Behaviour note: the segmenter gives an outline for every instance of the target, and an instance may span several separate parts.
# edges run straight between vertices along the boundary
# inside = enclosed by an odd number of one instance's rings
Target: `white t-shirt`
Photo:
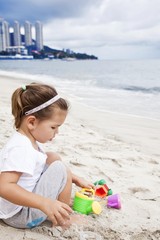
[[[24,188],[25,189],[31,192],[34,188],[42,173],[45,165],[47,156],[41,149],[39,145],[39,143],[37,143],[39,147],[40,151],[37,151],[37,150],[33,148],[31,141],[25,136],[18,132],[15,132],[13,136],[10,138],[8,142],[0,152],[0,172],[11,171],[21,172],[22,174],[17,184]],[[16,205],[0,197],[0,219],[6,219],[13,216],[21,210],[22,206]]]

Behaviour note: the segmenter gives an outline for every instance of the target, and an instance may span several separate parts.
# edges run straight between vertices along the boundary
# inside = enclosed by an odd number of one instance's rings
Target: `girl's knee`
[[[47,163],[49,165],[58,160],[59,162],[61,159],[61,158],[57,153],[51,152],[46,152],[47,156],[46,164]]]
[[[61,160],[56,160],[50,164],[49,167],[50,168],[51,168],[55,170],[56,168],[57,171],[61,170],[62,171],[66,171],[67,172],[66,166],[64,164]]]
[[[63,178],[67,178],[68,174],[68,171],[66,167],[61,160],[56,160],[58,161],[55,161],[48,166],[50,167],[48,167],[50,172],[57,175],[60,179],[61,177]]]
[[[65,183],[66,181],[66,184],[70,184],[71,186],[72,182],[72,175],[71,171],[62,161],[58,160],[54,162],[49,166],[49,167],[52,173],[55,172],[58,177],[59,175],[59,179],[62,178]]]

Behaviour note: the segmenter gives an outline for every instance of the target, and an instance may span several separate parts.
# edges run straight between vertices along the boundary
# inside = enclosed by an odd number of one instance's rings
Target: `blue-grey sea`
[[[0,75],[13,76],[35,80],[40,80],[49,83],[53,83],[58,90],[68,95],[73,97],[78,101],[91,107],[104,111],[116,112],[124,114],[134,115],[140,117],[150,118],[160,120],[160,60],[102,60],[71,61],[55,60],[0,60]]]

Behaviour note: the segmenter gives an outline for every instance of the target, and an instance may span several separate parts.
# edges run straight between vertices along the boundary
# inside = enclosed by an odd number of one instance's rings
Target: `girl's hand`
[[[67,220],[71,219],[70,218],[70,214],[73,212],[71,208],[66,204],[57,200],[52,200],[48,198],[46,198],[43,203],[43,205],[41,209],[48,217],[49,219],[53,224],[53,226],[62,226],[66,224]]]
[[[73,182],[78,186],[82,188],[93,188],[94,189],[95,188],[94,184],[80,177],[78,177],[74,175],[73,176]]]

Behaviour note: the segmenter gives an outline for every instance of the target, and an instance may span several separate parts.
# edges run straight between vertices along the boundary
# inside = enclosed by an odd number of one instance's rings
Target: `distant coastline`
[[[85,53],[77,53],[69,49],[63,50],[65,49],[61,50],[53,49],[47,46],[44,46],[43,50],[39,51],[39,52],[32,50],[31,49],[32,56],[33,54],[34,59],[46,59],[44,58],[53,59],[71,60],[98,60],[98,57],[97,57],[93,55],[89,55]],[[28,51],[30,51],[29,49]]]
[[[1,51],[0,54],[0,60],[6,60],[4,59],[11,60],[17,60],[24,59],[22,60],[35,59],[53,59],[72,60],[98,60],[98,57],[93,55],[89,55],[85,53],[77,53],[69,49],[57,50],[59,49],[54,49],[48,46],[44,45],[42,50],[38,51],[37,52],[36,45],[25,46],[26,50],[27,48],[28,55],[24,54],[25,55],[21,54],[20,55],[15,52],[10,53],[7,51]],[[10,37],[12,45],[13,45],[13,33],[10,33]],[[22,33],[21,35],[21,41],[24,42],[25,42],[25,37]],[[33,40],[32,38],[32,42],[35,42],[34,38]]]

